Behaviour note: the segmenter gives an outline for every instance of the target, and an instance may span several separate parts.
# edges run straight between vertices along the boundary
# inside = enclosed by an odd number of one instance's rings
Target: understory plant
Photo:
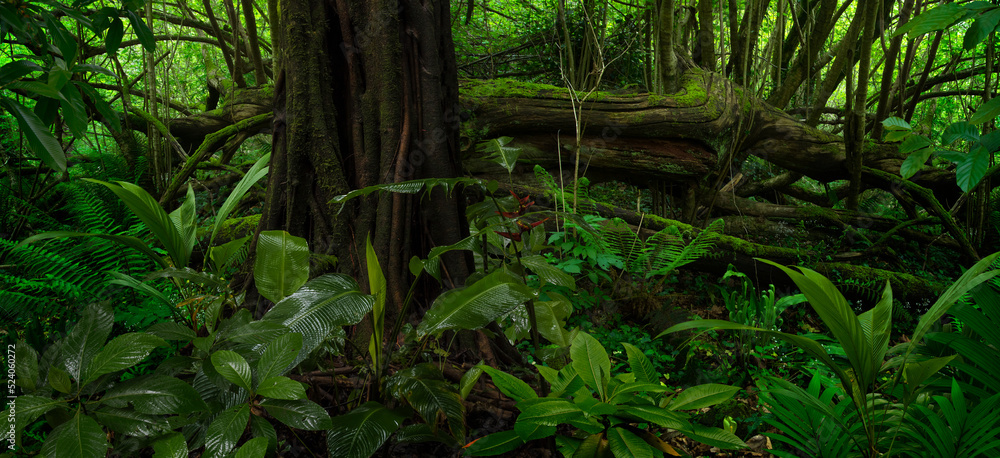
[[[526,382],[498,369],[482,365],[477,367],[487,373],[501,392],[515,401],[520,412],[513,429],[491,434],[475,440],[466,446],[466,451],[473,456],[497,455],[509,452],[530,441],[555,436],[558,449],[564,456],[583,457],[601,457],[613,455],[618,458],[669,455],[680,456],[679,452],[659,436],[667,429],[680,431],[691,439],[725,449],[739,448],[746,445],[729,431],[689,422],[690,415],[682,411],[702,409],[730,399],[739,389],[728,385],[707,384],[691,387],[677,394],[661,383],[659,374],[639,348],[629,344],[623,344],[631,371],[611,377],[611,360],[606,350],[595,338],[584,332],[577,332],[570,349],[571,363],[558,370],[545,366],[535,365],[551,390],[547,396],[539,396]],[[570,426],[569,434],[560,433],[560,425]]]
[[[772,394],[770,400],[777,409],[794,410],[797,403],[823,413],[815,419],[823,424],[804,422],[804,418],[782,422],[779,427],[796,447],[804,450],[810,447],[808,440],[795,439],[795,430],[807,434],[806,439],[820,433],[827,434],[823,441],[837,444],[842,453],[828,456],[881,456],[910,450],[914,446],[901,432],[914,418],[911,412],[915,406],[922,405],[930,410],[916,409],[921,412],[938,412],[927,424],[940,435],[951,429],[948,423],[939,420],[951,416],[945,405],[931,406],[921,395],[928,386],[928,381],[955,359],[956,355],[930,357],[913,352],[927,333],[960,297],[997,274],[990,266],[1000,255],[996,253],[983,259],[964,273],[921,318],[908,342],[889,349],[892,314],[892,291],[888,282],[879,301],[871,310],[856,315],[845,298],[830,281],[818,273],[806,268],[793,269],[763,260],[780,269],[790,276],[843,350],[844,359],[835,359],[816,341],[807,337],[720,320],[697,320],[676,325],[664,331],[661,335],[690,329],[751,331],[783,340],[800,348],[832,370],[836,377],[841,395],[813,386],[807,391],[779,379],[764,379],[764,389]],[[809,430],[805,423],[822,428]],[[831,434],[844,440],[830,439]],[[985,454],[989,448],[976,451]],[[971,436],[958,438],[969,441]]]

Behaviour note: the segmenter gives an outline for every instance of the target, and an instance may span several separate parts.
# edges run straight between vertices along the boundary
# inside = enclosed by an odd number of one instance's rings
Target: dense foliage
[[[565,456],[1000,456],[1000,310],[1000,213],[996,181],[1000,7],[989,2],[711,0],[627,2],[600,0],[337,1],[300,16],[310,3],[209,0],[190,2],[16,0],[0,5],[0,320],[5,364],[2,456],[432,456],[560,453]],[[303,35],[330,47],[306,50]],[[450,22],[429,20],[435,11],[448,11]],[[454,225],[442,209],[460,212]]]

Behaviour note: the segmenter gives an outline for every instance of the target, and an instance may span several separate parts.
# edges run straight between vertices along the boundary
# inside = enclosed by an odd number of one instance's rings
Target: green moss
[[[521,97],[529,98],[549,95],[566,94],[567,90],[551,85],[518,81],[506,78],[490,80],[463,80],[461,87],[462,94],[471,97],[514,98]]]
[[[216,243],[220,240],[227,241],[253,234],[260,220],[261,215],[257,214],[243,217],[234,218],[230,218],[224,221],[216,237]]]

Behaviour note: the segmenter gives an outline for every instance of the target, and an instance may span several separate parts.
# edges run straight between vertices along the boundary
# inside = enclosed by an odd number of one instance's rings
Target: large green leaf
[[[505,395],[517,402],[525,400],[538,398],[536,392],[526,382],[498,369],[481,364],[476,367],[489,374],[492,379],[495,386]]]
[[[788,274],[806,297],[823,322],[829,329],[834,338],[841,344],[860,385],[867,386],[874,382],[877,370],[881,365],[875,366],[872,362],[873,349],[862,328],[859,320],[846,300],[836,287],[825,277],[810,269],[798,267],[799,272],[771,261],[756,258],[761,261],[776,267]],[[846,384],[851,382],[843,380]]]
[[[960,5],[956,3],[947,3],[927,11],[914,18],[896,30],[893,34],[893,37],[908,32],[911,39],[923,34],[930,32],[943,30],[949,27],[965,15],[965,9]]]
[[[892,320],[892,293],[890,283],[887,281],[881,297],[875,307],[859,315],[858,318],[865,336],[869,348],[870,362],[871,366],[877,370],[884,364],[890,336]]]
[[[263,344],[271,342],[280,337],[289,333],[289,329],[282,324],[271,321],[256,320],[235,328],[219,336],[219,341],[225,340],[245,344]]]
[[[373,301],[371,296],[360,293],[358,284],[348,276],[340,274],[326,274],[310,281],[297,291],[274,306],[262,319],[280,323],[302,336],[302,347],[291,365],[297,364],[306,358],[329,334],[335,327],[356,324],[371,310]]]
[[[1000,114],[1000,97],[994,97],[981,105],[969,119],[969,124],[978,125],[993,120]]]
[[[302,337],[300,333],[293,332],[284,335],[271,342],[264,351],[257,363],[257,375],[260,380],[264,380],[284,374],[288,371],[302,347]]]
[[[179,433],[175,433],[153,442],[154,458],[186,458],[190,455],[183,435]]]
[[[284,400],[266,399],[259,404],[266,409],[269,414],[286,425],[299,429],[317,431],[332,428],[331,416],[319,405],[306,399],[294,400]]]
[[[111,331],[114,319],[113,311],[107,305],[93,304],[86,308],[80,320],[67,337],[62,347],[61,360],[62,366],[75,380],[81,380],[81,375],[87,372],[87,368],[104,345]]]
[[[250,416],[250,408],[248,404],[239,404],[222,412],[209,424],[205,438],[205,452],[207,456],[226,456],[236,445],[247,426]]]
[[[567,399],[561,398],[539,398],[538,401],[524,408],[517,419],[517,423],[528,423],[549,426],[555,426],[565,423],[583,416],[584,414],[580,406]]]
[[[270,158],[270,153],[266,153],[260,158],[253,165],[236,185],[217,213],[210,238],[210,246],[214,246],[214,241],[220,229],[225,222],[232,210],[239,204],[242,199],[251,188],[255,184],[268,173],[269,169],[268,165]]]
[[[294,236],[284,231],[262,231],[258,237],[254,270],[254,279],[259,292],[266,298],[276,303],[298,290],[308,280],[309,270],[309,254],[307,242],[303,238]]]
[[[569,334],[565,329],[564,322],[570,313],[566,313],[566,306],[570,307],[570,312],[572,305],[567,301],[556,300],[554,301],[533,301],[536,317],[536,325],[540,335],[554,344],[560,347],[565,347],[570,345]]]
[[[239,354],[235,352],[227,350],[221,350],[211,354],[211,361],[216,371],[227,380],[236,385],[248,391],[251,391],[251,370],[249,365],[245,359]]]
[[[163,209],[155,199],[139,186],[126,182],[118,182],[114,184],[92,179],[84,178],[84,180],[104,185],[114,192],[151,231],[164,247],[171,258],[175,267],[186,267],[190,258],[191,250],[186,247],[184,239],[177,230],[169,215]]]
[[[329,455],[333,457],[354,458],[367,458],[373,455],[400,426],[405,418],[397,413],[374,401],[369,401],[346,414],[332,418],[332,426],[327,436]]]
[[[644,440],[624,428],[617,427],[609,428],[607,433],[609,442],[609,446],[616,458],[626,458],[630,457],[641,458],[651,458],[655,456],[662,456],[662,453],[654,449]]]
[[[712,406],[729,399],[733,397],[740,389],[739,387],[717,384],[703,384],[687,388],[674,398],[668,406],[669,410],[695,410]]]
[[[115,407],[124,408],[130,401],[138,412],[155,415],[172,414],[185,414],[204,410],[208,408],[202,398],[192,386],[177,378],[161,375],[145,375],[123,382],[109,389],[99,401]]]
[[[745,443],[732,433],[719,428],[709,427],[696,423],[692,423],[690,430],[683,431],[686,436],[699,442],[715,447],[723,449],[737,449],[746,447]]]
[[[619,406],[619,416],[627,417],[637,422],[644,422],[653,423],[666,428],[681,430],[685,430],[690,428],[690,424],[686,419],[686,415],[653,405],[623,405]]]
[[[49,167],[59,172],[64,172],[66,168],[66,159],[64,151],[58,141],[52,134],[47,127],[35,113],[25,107],[15,100],[8,97],[0,97],[0,106],[13,115],[17,121],[20,131],[24,135],[35,154]]]
[[[164,416],[156,415],[143,414],[130,409],[121,409],[109,407],[105,407],[91,412],[94,417],[105,427],[122,434],[134,436],[154,436],[171,429],[168,421]]]
[[[962,190],[967,192],[974,188],[982,179],[990,167],[990,162],[993,155],[991,152],[982,147],[977,147],[963,156],[962,160],[958,162],[956,173],[956,177],[957,183]]]
[[[611,371],[610,359],[606,350],[597,339],[584,332],[579,332],[574,339],[570,348],[570,353],[573,368],[587,386],[598,393],[601,400],[607,400],[607,386]]]
[[[366,239],[366,264],[369,290],[374,299],[372,314],[372,335],[369,344],[369,353],[376,368],[381,368],[381,360],[383,344],[382,336],[384,325],[387,283],[369,235]]]
[[[525,444],[516,431],[508,430],[491,434],[477,439],[465,446],[467,452],[472,456],[493,456],[508,453]]]
[[[934,151],[930,148],[924,148],[913,152],[904,160],[900,167],[900,174],[902,178],[909,179],[922,169],[929,158]]]
[[[464,329],[478,329],[508,313],[531,298],[531,290],[525,286],[521,280],[504,270],[497,270],[467,287],[450,290],[440,295],[425,315],[417,330],[418,336],[437,335],[447,330]]]
[[[268,438],[264,437],[256,437],[248,441],[241,446],[236,453],[235,458],[263,458],[266,456],[268,449]]]
[[[78,410],[71,419],[53,429],[46,439],[41,451],[41,455],[52,458],[99,458],[105,456],[108,447],[107,436],[96,420]]]
[[[451,435],[459,440],[464,439],[464,425],[465,409],[460,396],[454,385],[444,380],[440,369],[429,363],[422,363],[397,372],[386,381],[386,386],[395,398],[406,400],[432,428],[436,432],[439,415],[443,416],[447,421]]]
[[[915,344],[919,342],[932,326],[938,323],[952,305],[967,292],[1000,273],[1000,270],[990,270],[992,263],[1000,256],[1000,252],[985,257],[970,268],[944,292],[920,319],[911,337],[912,344],[906,351],[906,356],[916,348]]]
[[[636,346],[626,342],[621,343],[626,350],[627,358],[631,371],[635,376],[637,381],[650,384],[659,382],[660,376],[646,355]]]
[[[192,252],[193,248],[197,241],[197,214],[195,206],[195,196],[192,186],[188,183],[187,193],[181,205],[168,215],[173,223],[176,232],[180,237],[184,251],[189,254]],[[186,267],[186,264],[175,267]]]
[[[996,8],[988,11],[976,18],[963,37],[963,48],[967,51],[974,49],[977,45],[988,37],[995,30],[1000,19],[1000,8]]]
[[[296,400],[306,398],[306,393],[302,383],[294,381],[285,376],[275,376],[261,381],[258,387],[257,394],[268,398],[288,400]]]
[[[571,291],[576,289],[576,283],[572,276],[553,265],[549,264],[547,260],[541,255],[524,256],[521,259],[522,264],[538,276],[540,280],[558,286],[568,287]]]
[[[131,367],[146,358],[153,349],[167,344],[163,339],[154,335],[146,333],[127,333],[114,338],[94,357],[92,361],[83,371],[81,385],[85,385],[95,380],[102,375]]]

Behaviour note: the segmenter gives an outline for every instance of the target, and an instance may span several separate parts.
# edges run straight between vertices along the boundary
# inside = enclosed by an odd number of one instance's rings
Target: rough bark
[[[595,178],[610,177],[643,185],[649,178],[661,180],[696,180],[718,171],[731,144],[740,145],[735,166],[750,153],[781,167],[824,182],[846,179],[850,177],[843,138],[807,125],[758,99],[745,95],[742,89],[716,74],[692,68],[683,75],[679,92],[664,96],[645,94],[628,95],[600,93],[590,98],[583,108],[585,157],[592,156],[586,176]],[[507,81],[470,81],[463,82],[462,102],[469,119],[463,131],[469,136],[467,144],[478,139],[512,135],[529,159],[553,165],[558,150],[565,166],[572,158],[567,151],[555,148],[559,137],[564,144],[575,127],[570,96],[564,88]],[[953,172],[928,168],[912,180],[950,202],[959,195]],[[897,174],[903,158],[893,145],[879,145],[864,150],[864,163],[871,168]],[[482,171],[483,164],[467,160],[472,171]]]

